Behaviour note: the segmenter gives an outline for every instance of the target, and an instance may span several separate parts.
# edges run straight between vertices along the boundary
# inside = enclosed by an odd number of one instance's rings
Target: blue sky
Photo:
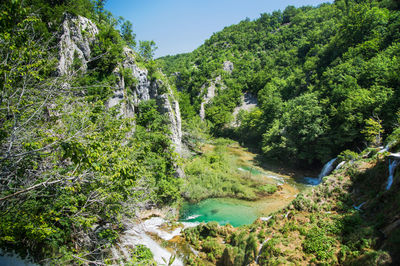
[[[115,17],[121,16],[133,23],[133,30],[136,35],[136,40],[154,40],[158,48],[155,54],[156,58],[160,56],[178,54],[192,51],[198,47],[215,32],[222,30],[225,26],[229,26],[237,23],[246,18],[254,19],[258,18],[261,13],[270,13],[278,9],[282,10],[289,5],[293,5],[297,7],[305,5],[310,5],[314,6],[326,2],[333,2],[326,0],[297,0],[293,1],[285,0],[276,1],[268,0],[107,0],[105,8],[112,12]]]

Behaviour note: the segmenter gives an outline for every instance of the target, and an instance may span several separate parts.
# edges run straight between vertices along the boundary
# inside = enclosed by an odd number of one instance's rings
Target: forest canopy
[[[212,123],[213,134],[232,136],[242,141],[255,145],[268,157],[278,159],[288,159],[307,164],[316,162],[324,163],[345,149],[363,150],[370,142],[363,132],[368,128],[370,119],[379,122],[386,137],[398,126],[396,114],[400,108],[399,96],[400,15],[397,1],[365,1],[339,0],[331,4],[322,4],[317,7],[308,6],[297,8],[289,5],[285,10],[262,14],[254,22],[248,19],[214,34],[201,46],[191,53],[161,58],[165,73],[170,73],[180,91],[182,112],[187,120],[200,111],[200,105],[210,83],[217,77],[222,77],[224,90],[220,89],[215,97],[206,106],[206,119]],[[258,108],[240,115],[240,127],[229,130],[230,115],[244,93],[251,93],[258,97]],[[223,64],[228,61],[235,65],[231,75],[223,70]],[[374,142],[375,146],[383,144]]]

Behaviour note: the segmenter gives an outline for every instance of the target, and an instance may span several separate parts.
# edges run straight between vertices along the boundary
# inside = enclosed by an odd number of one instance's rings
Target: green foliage
[[[153,40],[151,41],[139,41],[139,53],[145,61],[149,61],[153,59],[154,53],[157,48],[156,45],[156,44]]]
[[[338,157],[341,161],[350,161],[355,159],[358,158],[359,155],[356,152],[348,150],[344,150],[346,151],[341,152]]]
[[[376,147],[380,145],[382,141],[382,137],[381,136],[384,131],[382,128],[381,122],[382,122],[379,118],[375,119],[374,118],[370,118],[366,120],[365,121],[365,128],[361,132],[369,143]]]
[[[282,252],[277,246],[279,243],[279,239],[273,238],[267,242],[263,245],[259,259],[259,263],[263,265],[279,265],[278,259],[280,255],[281,257]]]
[[[123,40],[116,28],[115,19],[103,9],[105,1],[8,1],[0,3],[0,57],[4,59],[0,65],[0,83],[2,94],[0,104],[1,127],[0,132],[0,203],[0,247],[17,251],[23,255],[29,253],[37,260],[48,259],[50,264],[79,264],[86,260],[96,263],[107,256],[106,251],[118,241],[123,228],[121,221],[125,217],[133,217],[139,204],[172,204],[179,200],[181,181],[175,177],[176,157],[168,137],[169,130],[164,116],[159,113],[154,101],[144,102],[138,106],[136,126],[134,119],[122,117],[118,105],[108,109],[104,104],[112,92],[116,82],[113,72],[122,60],[123,45],[130,40]],[[65,12],[81,15],[86,15],[97,23],[100,31],[91,47],[92,61],[88,63],[87,73],[80,72],[75,76],[56,77],[55,72],[58,54],[55,38],[51,35],[58,29]],[[137,247],[133,255],[135,262],[151,263],[151,253],[142,247]],[[121,69],[128,87],[135,86],[135,80],[129,78],[129,70]],[[76,53],[73,58],[73,69],[78,71],[83,64]],[[126,24],[126,35],[132,34]],[[67,91],[65,84],[72,85]]]
[[[323,261],[328,259],[332,257],[333,256],[332,247],[334,244],[334,239],[326,235],[326,233],[322,230],[316,227],[314,227],[307,233],[305,241],[303,243],[303,248],[306,253],[310,254],[314,254],[318,260]]]
[[[139,103],[138,110],[139,110],[138,114],[136,118],[136,122],[141,126],[151,131],[157,129],[163,132],[167,133],[168,131],[168,127],[166,117],[160,114],[157,109],[158,108],[155,100],[150,100],[146,101],[142,101]]]
[[[195,109],[191,101],[190,96],[188,93],[182,92],[180,92],[178,93],[179,97],[179,104],[180,108],[181,116],[183,120],[189,122],[195,120],[197,116]]]
[[[216,239],[211,237],[207,237],[204,241],[203,245],[202,246],[202,251],[206,252],[208,256],[212,255],[211,260],[213,261],[217,258],[221,257],[223,252],[223,247],[218,243]]]
[[[311,211],[313,207],[312,205],[312,201],[308,198],[304,197],[304,195],[303,194],[299,194],[296,198],[292,203],[296,210],[302,211],[303,210],[308,211],[306,210]]]
[[[224,197],[231,196],[246,199],[253,199],[257,198],[257,187],[259,184],[254,181],[244,178],[241,173],[237,170],[236,159],[233,155],[229,154],[226,148],[227,144],[222,141],[216,141],[214,151],[207,152],[201,156],[194,158],[185,164],[185,172],[187,177],[187,181],[183,189],[185,197],[189,200],[194,201],[198,201],[205,198],[214,197]]]
[[[232,113],[233,109],[240,103],[240,98],[241,94],[240,89],[232,85],[229,89],[226,89],[218,91],[216,97],[213,98],[210,103],[207,104],[206,109],[205,115],[207,119],[212,123],[212,130],[216,133],[222,130],[224,126],[231,122],[233,118]]]
[[[150,250],[150,249],[143,245],[136,245],[132,253],[132,257],[134,258],[132,262],[135,263],[148,263],[153,259],[153,255]]]
[[[260,191],[261,191],[268,194],[272,194],[276,192],[277,190],[277,186],[272,184],[267,184],[265,185],[264,185],[260,187]]]
[[[122,58],[123,53],[123,42],[121,37],[118,31],[111,25],[105,24],[107,25],[102,24],[100,28],[100,33],[96,36],[96,40],[91,46],[91,56],[96,59],[88,63],[89,70],[92,69],[96,71],[97,75],[97,79],[104,79],[108,75],[110,75]]]
[[[182,106],[192,115],[186,115],[185,119],[192,119],[193,111],[198,111],[208,85],[220,76],[225,90],[217,92],[217,96],[206,106],[206,119],[212,122],[212,133],[219,135],[230,122],[233,109],[238,103],[238,97],[244,92],[250,92],[258,96],[259,108],[247,114],[240,114],[238,126],[233,132],[242,141],[253,143],[269,157],[295,161],[303,165],[326,161],[345,149],[357,149],[366,138],[359,132],[384,138],[383,131],[388,134],[396,129],[396,117],[392,115],[400,106],[398,87],[400,81],[398,77],[400,52],[399,41],[399,11],[386,1],[373,1],[369,3],[362,1],[336,1],[332,4],[325,4],[318,7],[287,7],[284,11],[261,15],[259,19],[253,21],[245,20],[236,25],[232,25],[213,35],[200,47],[191,53],[165,57],[160,60],[166,73],[175,75],[179,73],[174,80],[185,96],[182,101]],[[365,124],[372,115],[381,119],[381,129],[375,127],[374,132],[365,128]],[[234,68],[231,74],[222,70],[222,64],[227,61],[233,62]],[[188,106],[190,101],[194,108]]]
[[[185,239],[190,243],[194,245],[197,248],[201,247],[200,246],[200,241],[207,240],[207,238],[209,243],[208,247],[212,250],[215,246],[218,250],[218,254],[221,253],[222,255],[222,249],[220,253],[219,251],[219,247],[220,246],[216,247],[217,245],[212,238],[218,236],[219,232],[219,226],[217,222],[210,222],[206,224],[202,223],[198,226],[190,228],[188,228],[183,231]]]
[[[312,94],[303,94],[303,95],[287,102],[284,107],[284,113],[279,122],[266,132],[263,137],[263,151],[273,156],[278,156],[283,159],[289,157],[305,160],[312,161],[315,155],[310,151],[314,151],[313,145],[318,137],[326,131],[325,118],[322,113],[322,109],[319,105],[316,95]]]
[[[245,254],[244,259],[244,263],[247,264],[254,260],[255,260],[258,251],[257,248],[257,242],[256,238],[254,234],[250,234],[246,241]]]
[[[134,48],[136,47],[136,43],[135,39],[136,35],[133,33],[132,26],[133,26],[131,22],[122,18],[120,18],[120,22],[121,24],[120,28],[121,36],[122,38],[129,47]]]

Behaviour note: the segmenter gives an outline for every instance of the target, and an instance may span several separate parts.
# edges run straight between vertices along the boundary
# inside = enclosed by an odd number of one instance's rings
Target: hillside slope
[[[372,123],[382,127],[385,135],[393,132],[400,107],[399,96],[399,31],[400,15],[396,1],[348,1],[340,0],[330,4],[323,4],[317,7],[287,7],[283,12],[277,11],[270,14],[263,14],[255,21],[245,20],[236,25],[232,25],[213,35],[201,46],[191,53],[165,57],[159,60],[180,91],[180,100],[183,118],[189,120],[201,112],[201,107],[205,105],[204,117],[211,123],[212,132],[217,135],[227,135],[257,146],[267,157],[295,161],[300,165],[323,164],[345,149],[365,149],[363,142],[371,142],[366,134],[360,134]],[[239,127],[229,128],[235,107],[239,105],[242,93],[250,93],[258,98],[258,107],[249,112],[242,112],[237,123]]]
[[[178,164],[178,154],[181,150],[181,122],[179,105],[167,80],[150,58],[142,56],[132,49],[135,45],[134,36],[125,23],[118,26],[117,20],[103,8],[104,1],[5,1],[0,4],[0,84],[1,88],[0,113],[0,249],[14,251],[23,255],[29,254],[40,264],[58,264],[103,263],[109,256],[109,247],[115,245],[123,228],[122,220],[128,217],[135,217],[140,210],[150,206],[173,206],[178,199],[182,173]],[[141,257],[147,250],[139,250],[134,257]]]
[[[360,154],[347,155],[339,158],[344,162],[341,168],[328,177],[324,178],[324,182],[305,194],[299,194],[295,200],[286,208],[270,216],[259,219],[251,225],[235,228],[231,226],[220,226],[211,223],[185,230],[184,237],[195,248],[201,251],[197,259],[191,258],[194,265],[204,260],[217,265],[308,265],[312,264],[343,265],[397,265],[399,261],[400,212],[399,197],[400,180],[399,171],[395,172],[393,185],[387,190],[390,160],[386,153],[377,153],[378,149],[368,149]]]

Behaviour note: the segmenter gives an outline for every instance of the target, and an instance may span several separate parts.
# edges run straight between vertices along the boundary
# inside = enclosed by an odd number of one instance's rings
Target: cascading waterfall
[[[334,163],[337,159],[338,158],[333,158],[335,159],[332,159],[328,162],[325,164],[317,178],[311,177],[304,177],[300,182],[304,183],[308,185],[312,185],[313,186],[318,185],[322,182],[322,178],[331,173],[332,172]]]
[[[258,265],[259,261],[258,263],[259,259],[259,258],[261,255],[261,253],[263,249],[263,246],[272,238],[267,238],[267,239],[262,242],[264,243],[262,243],[259,251],[257,256],[255,260]]]
[[[341,162],[336,166],[335,170],[337,170],[341,168],[342,168],[342,167],[346,162],[347,161],[343,161]]]
[[[354,209],[358,211],[361,211],[361,207],[367,202],[362,202],[361,204],[357,206],[353,205]]]
[[[318,177],[319,180],[321,181],[323,177],[324,177],[330,173],[333,169],[333,165],[334,163],[337,159],[338,158],[333,158],[335,159],[332,159],[328,162],[325,164]]]
[[[167,265],[167,263],[173,255],[171,252],[157,242],[153,237],[156,236],[164,241],[168,241],[176,236],[181,235],[182,230],[186,228],[197,226],[200,223],[194,223],[188,222],[182,223],[183,227],[178,227],[171,231],[162,227],[169,223],[161,217],[153,217],[140,223],[135,223],[127,224],[127,229],[121,237],[121,242],[118,248],[113,248],[111,249],[114,259],[117,261],[130,258],[129,251],[130,247],[138,245],[143,245],[149,248],[153,255],[153,259],[156,261],[157,265]],[[171,266],[184,266],[183,260],[179,257],[176,257]],[[192,251],[195,256],[197,251],[193,250]]]
[[[386,190],[389,190],[393,182],[393,178],[394,172],[399,163],[399,160],[393,159],[389,159],[389,176],[388,178]]]

